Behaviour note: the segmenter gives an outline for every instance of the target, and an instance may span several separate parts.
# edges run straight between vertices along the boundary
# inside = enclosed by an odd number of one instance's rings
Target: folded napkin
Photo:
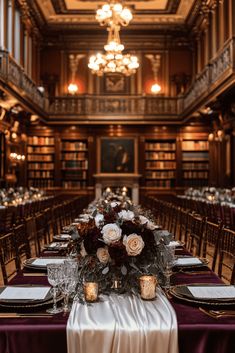
[[[197,298],[201,298],[220,299],[235,299],[235,286],[223,285],[225,286],[214,285],[208,286],[210,285],[206,286],[187,286],[188,289],[193,296]]]
[[[66,258],[38,258],[34,260],[31,264],[31,265],[36,266],[42,267],[45,266],[45,267],[49,264],[63,264],[65,259]]]
[[[44,300],[51,288],[49,287],[22,287],[18,286],[16,287],[12,286],[8,286],[1,292],[0,296],[0,300]]]
[[[193,257],[183,257],[181,258],[177,258],[174,263],[174,266],[182,266],[186,265],[184,266],[191,265],[198,265],[203,264],[201,260],[197,258]]]

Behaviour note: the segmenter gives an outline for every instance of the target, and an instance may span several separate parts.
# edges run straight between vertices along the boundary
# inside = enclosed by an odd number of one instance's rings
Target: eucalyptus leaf
[[[102,271],[102,274],[105,275],[109,272],[109,266],[105,267]]]
[[[122,265],[121,268],[121,272],[125,277],[127,274],[127,269],[125,265]]]

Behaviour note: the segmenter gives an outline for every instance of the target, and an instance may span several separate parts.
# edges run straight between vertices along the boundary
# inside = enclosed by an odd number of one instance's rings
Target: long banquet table
[[[235,353],[235,316],[216,319],[208,316],[200,311],[198,307],[190,305],[180,302],[173,298],[169,298],[170,301],[175,310],[178,323],[178,333],[179,353]],[[52,317],[30,318],[23,317],[19,318],[4,318],[0,317],[0,353],[49,353],[53,352],[60,353],[67,353],[66,340],[66,327],[68,316],[61,313]],[[204,274],[200,270],[198,274],[190,274],[187,272],[175,272],[172,277],[172,284],[209,283],[221,283],[221,280],[212,272],[207,269]],[[25,276],[21,272],[10,284],[33,284],[48,285],[47,276]],[[153,353],[161,352],[161,348],[157,347]],[[97,351],[97,347],[94,347],[94,351]],[[77,353],[85,353],[79,351]]]

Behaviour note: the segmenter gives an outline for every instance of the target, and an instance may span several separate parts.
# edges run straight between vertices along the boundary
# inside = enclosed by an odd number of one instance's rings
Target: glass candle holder
[[[157,280],[155,276],[151,275],[144,275],[139,278],[140,284],[140,292],[141,298],[147,300],[151,300],[155,298],[156,296],[156,290]]]
[[[89,302],[93,302],[97,301],[98,297],[98,283],[94,282],[85,282],[84,285],[84,296],[86,301]]]

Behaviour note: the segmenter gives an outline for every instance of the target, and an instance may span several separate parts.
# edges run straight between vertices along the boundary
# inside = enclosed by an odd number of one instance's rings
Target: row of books
[[[174,180],[155,180],[151,181],[146,181],[146,186],[149,187],[156,187],[167,188],[174,187]]]
[[[175,150],[176,148],[176,147],[175,143],[167,142],[146,142],[145,145],[145,150]]]
[[[75,169],[79,168],[87,170],[88,168],[88,161],[86,160],[69,160],[67,161],[62,161],[62,169],[71,168],[75,168]]]
[[[209,160],[209,153],[207,152],[183,152],[182,155],[182,160],[185,161],[183,160],[190,161],[195,161],[199,160],[197,161],[204,160]]]
[[[208,186],[208,180],[206,179],[200,179],[196,178],[198,179],[184,179],[183,184],[185,185],[183,186],[190,187],[197,187]]]
[[[146,161],[146,168],[150,168],[165,169],[175,169],[176,167],[176,162],[166,161]]]
[[[52,146],[28,146],[27,148],[27,152],[29,153],[33,153],[48,154],[53,153],[55,152],[55,148]]]
[[[168,171],[147,171],[146,174],[146,178],[153,178],[151,179],[158,178],[175,178],[175,172],[170,170]]]
[[[53,187],[54,185],[54,180],[48,179],[44,179],[41,178],[37,179],[32,179],[28,181],[28,185],[33,187],[42,188],[46,188]]]
[[[54,172],[52,171],[29,171],[28,173],[28,177],[31,178],[53,178],[54,176]]]
[[[54,170],[54,163],[37,163],[33,162],[35,163],[28,163],[28,170]]]
[[[173,152],[146,152],[145,154],[145,158],[149,160],[175,160],[175,153]]]
[[[209,146],[209,142],[205,140],[206,141],[200,140],[201,141],[197,141],[193,140],[195,141],[183,141],[182,144],[182,150],[208,150]]]
[[[42,155],[34,154],[30,154],[32,155],[28,155],[28,161],[33,161],[37,162],[44,161],[50,162],[48,161],[53,161],[53,157],[55,156],[48,154]]]
[[[204,179],[208,178],[208,171],[184,171],[183,173],[183,177],[186,178],[204,178]]]
[[[85,142],[77,141],[74,142],[68,141],[64,142],[62,142],[62,150],[75,151],[86,151],[87,149],[87,144]]]
[[[194,170],[209,169],[209,164],[207,160],[206,163],[202,162],[204,163],[199,162],[195,163],[196,162],[187,162],[183,163],[183,167],[182,165],[183,170]]]
[[[82,170],[78,170],[72,171],[74,170],[68,170],[70,171],[66,171],[64,175],[63,179],[71,180],[86,179],[87,175],[86,171]]]
[[[54,137],[49,137],[33,136],[29,136],[28,139],[28,144],[31,145],[54,145],[55,139],[54,141]]]
[[[62,187],[66,188],[64,189],[75,187],[79,188],[83,188],[87,186],[87,185],[86,181],[63,181],[62,183]]]
[[[61,157],[62,160],[85,160],[86,158],[86,152],[83,152],[80,151],[76,152],[62,152]]]

